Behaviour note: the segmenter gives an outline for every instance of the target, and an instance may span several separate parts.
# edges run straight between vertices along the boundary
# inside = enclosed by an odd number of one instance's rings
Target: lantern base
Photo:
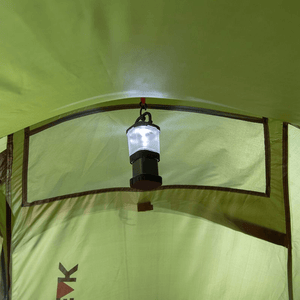
[[[155,189],[161,186],[162,184],[162,177],[156,175],[144,174],[140,174],[130,179],[130,184],[131,188],[140,190],[147,191]]]

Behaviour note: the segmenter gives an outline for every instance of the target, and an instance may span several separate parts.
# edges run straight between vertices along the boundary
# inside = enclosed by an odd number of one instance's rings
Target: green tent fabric
[[[181,1],[91,0],[61,1],[14,0],[0,3],[0,185],[0,299],[63,299],[156,300],[160,299],[221,300],[238,299],[253,300],[300,300],[299,196],[300,96],[299,79],[299,45],[297,34],[300,23],[298,2],[260,1],[245,2]],[[128,155],[126,131],[139,115],[140,97],[145,97],[154,121],[161,129],[161,157],[158,170],[164,184],[156,190],[144,192],[131,189],[128,184],[132,173]],[[142,211],[138,208],[148,203],[149,210]]]

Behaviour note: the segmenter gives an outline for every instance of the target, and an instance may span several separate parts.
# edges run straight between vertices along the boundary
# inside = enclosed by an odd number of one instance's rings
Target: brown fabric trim
[[[175,111],[181,111],[194,113],[198,113],[223,117],[239,120],[257,123],[263,123],[263,118],[254,117],[243,115],[232,113],[225,112],[202,108],[185,106],[172,105],[152,104],[147,104],[149,109],[157,109]]]
[[[270,198],[270,144],[268,123],[268,119],[264,118],[256,118],[245,116],[192,107],[154,104],[149,104],[147,108],[177,111],[182,111],[194,113],[199,113],[212,115],[257,123],[262,123],[264,127],[265,148],[266,166],[266,193],[244,190],[222,187],[188,185],[176,185],[162,186],[157,190],[178,189],[218,190],[219,191],[252,195]],[[60,119],[30,131],[27,127],[25,131],[23,166],[23,200],[22,206],[25,207],[44,204],[71,198],[84,196],[92,194],[97,194],[111,192],[142,192],[126,187],[103,189],[95,190],[65,195],[50,198],[42,200],[38,200],[31,203],[27,203],[27,178],[28,164],[29,142],[29,136],[40,132],[44,130],[67,121],[81,117],[97,113],[125,109],[139,109],[138,105],[133,104],[129,105],[122,105],[98,108],[74,114]],[[241,231],[252,236],[280,245],[286,246],[286,239],[285,234],[269,229],[238,220],[230,219]]]
[[[184,188],[185,189],[205,189],[225,191],[239,193],[254,195],[264,197],[270,197],[270,144],[268,122],[268,118],[257,118],[206,109],[184,106],[149,104],[147,108],[177,111],[182,111],[196,113],[200,113],[236,119],[258,123],[262,123],[264,127],[265,147],[266,180],[266,193],[222,187],[201,186],[191,185],[180,185],[164,186],[160,189]],[[73,197],[83,196],[84,195],[101,193],[115,191],[127,191],[127,188],[123,188],[103,189],[78,193],[59,196],[42,200],[38,200],[31,203],[27,203],[27,187],[28,165],[29,143],[29,136],[36,134],[44,130],[67,121],[81,117],[97,113],[110,111],[139,108],[139,106],[135,104],[130,104],[126,105],[120,105],[96,108],[67,116],[53,122],[49,123],[30,131],[29,126],[25,130],[23,166],[23,189],[22,206],[28,206],[41,204]],[[128,189],[132,191],[134,190]]]
[[[13,134],[7,136],[7,167],[6,186],[6,200],[11,206],[11,180],[12,172],[13,154]]]
[[[6,204],[6,234],[7,252],[7,285],[8,293],[11,294],[11,209],[7,201]]]
[[[236,219],[228,217],[226,218],[231,221],[242,230],[240,231],[247,234],[258,238],[272,243],[286,247],[287,247],[286,236],[286,234],[278,232],[274,230],[270,229],[257,225]]]
[[[236,119],[258,123],[263,123],[264,127],[266,166],[266,193],[244,190],[229,188],[205,186],[178,185],[166,186],[161,187],[161,189],[183,188],[186,189],[205,189],[216,190],[255,195],[263,197],[270,197],[270,146],[268,124],[268,119],[264,118],[257,118],[234,114],[216,111],[208,109],[190,107],[184,106],[149,104],[147,108],[178,111],[182,111],[196,113],[200,113]],[[36,134],[44,130],[67,121],[81,117],[97,113],[118,110],[139,108],[139,106],[135,104],[131,104],[127,105],[120,105],[97,108],[81,112],[68,116],[62,118],[53,122],[49,123],[30,131],[29,127],[25,129],[24,151],[23,162],[23,195],[22,206],[29,206],[47,203],[68,198],[100,193],[115,191],[134,191],[127,188],[102,189],[84,192],[59,196],[42,200],[38,200],[31,203],[27,203],[27,184],[29,141],[29,136]]]
[[[4,184],[6,182],[7,172],[7,149],[0,153],[0,185]]]
[[[283,180],[284,202],[285,206],[286,231],[287,244],[288,250],[287,271],[288,277],[288,284],[289,300],[293,300],[293,282],[292,277],[293,279],[292,264],[292,243],[291,230],[290,209],[289,198],[288,175],[288,123],[283,123],[283,142],[282,144],[283,160],[282,164]]]
[[[31,206],[44,204],[71,198],[80,197],[88,195],[98,194],[110,192],[132,192],[136,191],[130,188],[106,188],[108,189],[103,189],[87,191],[83,192],[70,194],[59,196],[54,197],[41,200],[34,201],[29,203],[30,202],[26,202],[26,204],[23,200],[22,206],[25,207]]]
[[[278,232],[277,231],[243,221],[227,216],[226,215],[226,219],[232,222],[241,232],[272,243],[286,247],[287,247],[286,238],[286,234]],[[61,200],[74,197],[78,197],[87,195],[92,194],[96,194],[108,192],[143,192],[139,191],[129,188],[114,188],[110,189],[106,189],[100,190],[90,191],[74,194],[61,196],[32,202],[22,206],[30,206],[43,204]],[[186,188],[195,189],[195,186],[165,186],[156,190],[173,189],[184,189]],[[202,188],[220,190],[220,188],[208,187],[204,187]],[[223,192],[228,192],[229,189],[227,189]],[[210,221],[216,222],[214,219]],[[221,225],[226,226],[226,225],[220,223]],[[199,186],[198,189],[202,189]],[[141,203],[137,205],[142,205]]]
[[[11,177],[12,173],[13,153],[13,135],[11,134],[12,135],[8,135],[7,142],[7,168],[6,189],[6,232],[7,254],[7,285],[9,296],[9,300],[11,297],[11,263],[11,210],[11,206],[10,208],[11,200]]]
[[[0,288],[0,296],[2,300],[8,299],[8,295],[7,280],[7,274],[6,270],[7,268],[5,258],[3,245],[2,247],[1,256],[0,260],[1,270]]]
[[[44,204],[56,201],[72,198],[95,194],[98,194],[110,192],[142,192],[144,191],[136,190],[131,188],[123,187],[118,188],[112,188],[93,190],[82,192],[70,194],[63,195],[36,201],[31,202],[27,202],[23,201],[22,206],[25,207]],[[258,196],[263,197],[268,197],[265,193],[256,192],[244,190],[235,189],[223,187],[204,186],[188,185],[165,185],[167,186],[162,186],[156,190],[179,189],[186,189],[209,190],[214,190],[234,193],[238,193]]]
[[[23,204],[25,204],[27,203],[27,191],[28,173],[28,165],[29,147],[29,127],[26,127],[24,131],[24,142],[23,161],[22,180],[22,205],[25,206],[27,206]]]
[[[217,116],[246,121],[250,122],[259,123],[263,123],[263,119],[259,118],[242,115],[212,110],[210,109],[199,108],[186,106],[167,105],[153,104],[148,104],[148,109],[156,109],[174,111],[181,111],[194,113],[198,113]],[[33,135],[47,129],[67,121],[93,114],[112,111],[130,109],[136,109],[141,108],[136,104],[127,104],[125,105],[119,105],[103,107],[96,108],[84,111],[67,116],[49,123],[42,126],[29,131],[29,135]]]
[[[213,186],[209,186],[191,185],[164,185],[166,186],[162,186],[157,190],[172,189],[188,189],[207,190],[213,190],[227,192],[235,193],[239,193],[244,194],[257,196],[264,197],[268,197],[265,193],[252,191],[239,189],[229,188],[225,187]]]
[[[265,161],[266,179],[266,193],[267,197],[270,197],[271,183],[270,185],[271,179],[271,164],[270,157],[271,159],[270,148],[270,142],[269,131],[268,120],[267,118],[263,118],[264,133],[265,145]]]

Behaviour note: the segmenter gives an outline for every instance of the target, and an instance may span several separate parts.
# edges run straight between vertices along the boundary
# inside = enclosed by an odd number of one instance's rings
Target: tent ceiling
[[[106,101],[142,96],[166,99],[204,101],[244,111],[251,114],[279,119],[300,125],[300,43],[298,38],[300,25],[300,1],[206,1],[154,0],[150,1],[130,0],[85,0],[63,1],[13,0],[0,3],[0,137],[35,123],[70,110]]]

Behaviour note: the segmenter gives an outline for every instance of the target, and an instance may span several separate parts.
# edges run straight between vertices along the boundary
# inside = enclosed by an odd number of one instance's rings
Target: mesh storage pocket
[[[257,119],[252,121],[224,116],[220,116],[184,111],[177,111],[175,106],[173,110],[151,109],[154,122],[161,127],[160,143],[161,151],[161,160],[159,164],[159,172],[163,179],[163,186],[170,186],[174,185],[202,187],[220,187],[262,193],[266,193],[266,156],[264,126],[263,120]],[[126,129],[132,125],[138,114],[138,109],[124,109],[91,114],[68,120],[51,127],[47,127],[43,130],[29,132],[28,139],[28,159],[25,165],[27,196],[27,203],[67,195],[72,195],[88,191],[98,193],[103,189],[120,188],[129,188],[129,180],[132,174],[127,145]]]

